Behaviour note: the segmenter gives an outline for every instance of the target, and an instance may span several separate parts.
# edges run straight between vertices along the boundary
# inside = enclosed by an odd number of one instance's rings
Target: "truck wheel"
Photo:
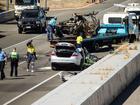
[[[94,46],[94,50],[96,51],[99,50],[99,46],[100,47],[98,43],[96,43],[92,46]]]
[[[113,39],[112,43],[113,41],[113,44],[115,44],[117,43],[116,39]]]
[[[45,24],[42,30],[45,34],[46,31],[46,24]]]
[[[22,28],[18,28],[18,33],[21,34],[22,34],[23,29]]]
[[[136,35],[135,34],[131,34],[129,37],[129,43],[133,43],[136,39]]]
[[[112,48],[112,44],[109,44],[108,46],[111,50]]]

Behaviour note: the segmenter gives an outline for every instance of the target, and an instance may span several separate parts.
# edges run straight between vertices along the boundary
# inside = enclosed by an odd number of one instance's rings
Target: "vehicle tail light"
[[[51,55],[54,56],[56,55],[56,52],[54,51],[52,51]]]
[[[77,57],[79,55],[76,53],[74,53],[71,55]]]

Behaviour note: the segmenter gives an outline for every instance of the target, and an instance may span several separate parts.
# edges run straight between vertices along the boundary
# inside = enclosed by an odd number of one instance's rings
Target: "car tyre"
[[[41,33],[43,32],[43,28],[42,25],[38,28],[38,32]]]
[[[18,33],[21,34],[22,34],[23,29],[22,28],[18,28]]]
[[[79,64],[79,69],[80,71],[83,70],[84,59],[81,59],[80,66]]]

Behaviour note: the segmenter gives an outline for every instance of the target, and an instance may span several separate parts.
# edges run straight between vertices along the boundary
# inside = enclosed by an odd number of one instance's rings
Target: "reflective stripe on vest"
[[[11,52],[11,56],[9,56],[13,59],[17,59],[18,57],[18,56],[17,52]]]

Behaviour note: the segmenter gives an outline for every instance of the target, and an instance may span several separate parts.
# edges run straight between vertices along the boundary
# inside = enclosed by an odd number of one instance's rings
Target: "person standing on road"
[[[53,33],[55,33],[55,30],[57,18],[55,18],[57,17],[53,18],[48,22],[47,31],[46,29],[48,38],[49,42],[51,40],[53,40]]]
[[[5,52],[1,50],[3,49],[1,47],[0,49],[0,69],[1,75],[1,79],[2,81],[5,77],[4,69],[5,65],[5,62],[7,58],[5,57],[7,57]]]
[[[13,71],[15,71],[15,75],[17,78],[18,74],[18,68],[19,56],[18,51],[17,53],[16,48],[14,48],[12,52],[10,54],[11,68],[10,76],[13,76]]]
[[[34,68],[35,60],[37,60],[35,47],[33,46],[32,41],[32,40],[28,42],[27,45],[27,71],[29,71],[30,67],[31,64],[31,70],[32,68],[31,72],[34,72]]]
[[[77,48],[81,48],[82,47],[83,37],[82,38],[82,33],[79,33],[76,39]]]

